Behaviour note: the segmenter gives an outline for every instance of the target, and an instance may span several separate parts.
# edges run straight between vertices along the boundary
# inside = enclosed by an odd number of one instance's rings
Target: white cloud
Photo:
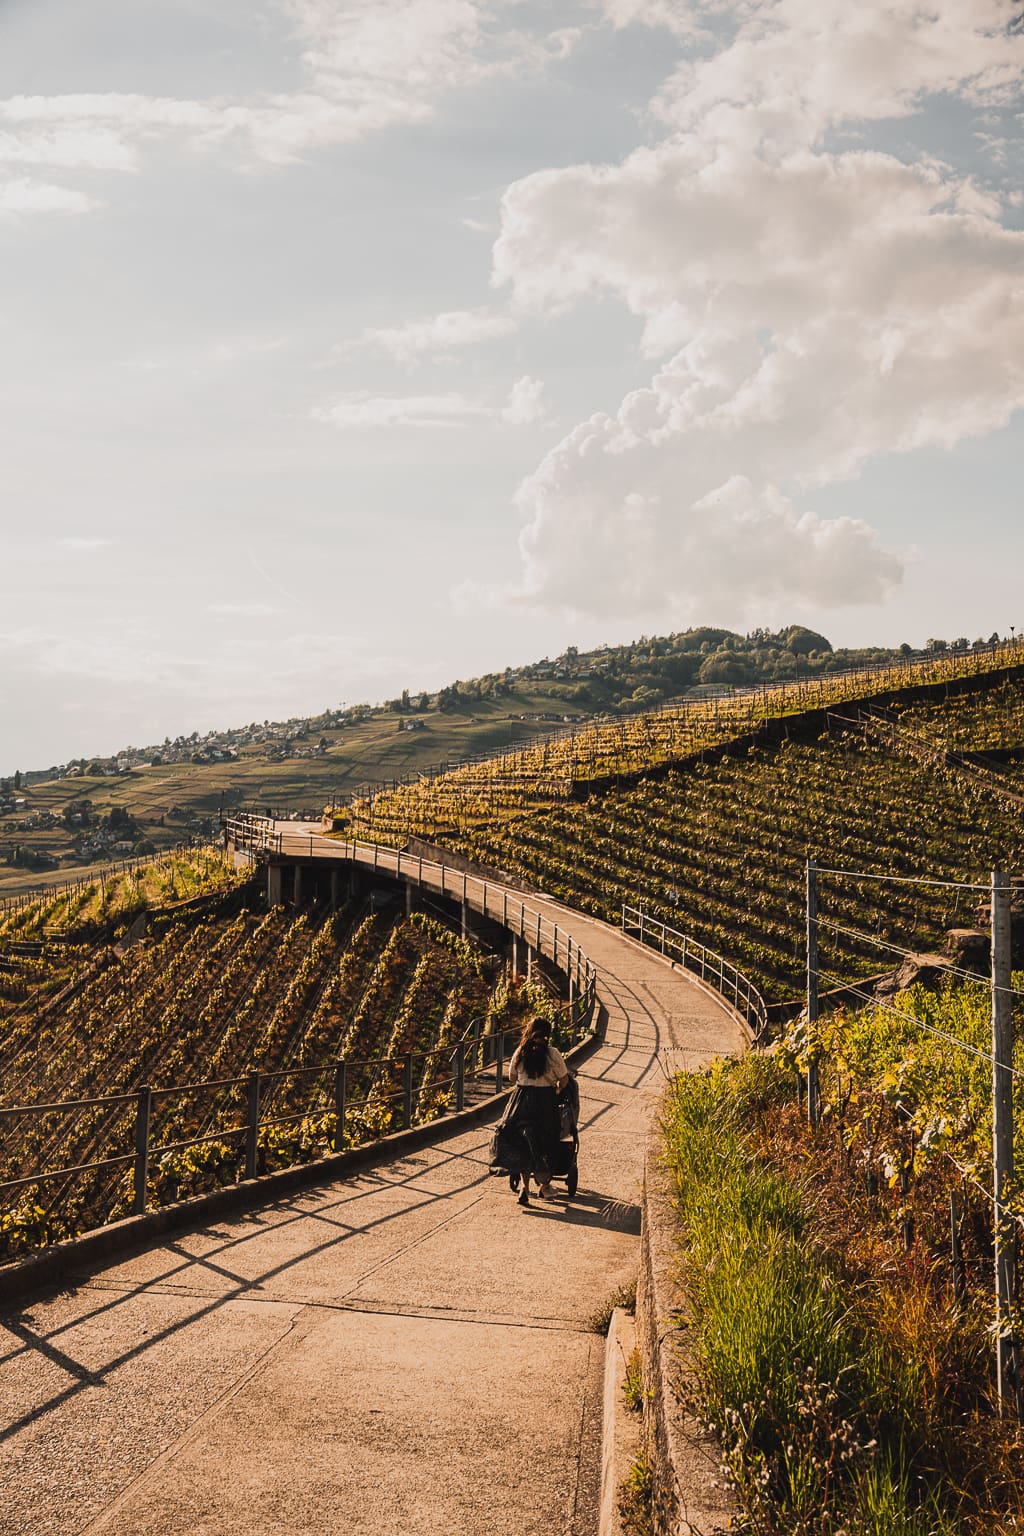
[[[544,419],[545,411],[543,400],[544,386],[541,380],[525,375],[514,383],[505,406],[501,409],[501,419],[511,425],[526,425],[535,423]]]
[[[994,0],[875,3],[857,8],[757,0],[730,8],[736,35],[676,75],[661,103],[675,125],[671,135],[611,166],[578,165],[528,176],[507,189],[493,273],[518,307],[554,313],[589,295],[613,295],[642,321],[645,354],[665,360],[649,386],[629,394],[616,413],[593,416],[552,449],[517,494],[524,517],[522,596],[555,606],[641,617],[657,606],[744,611],[789,594],[796,603],[876,602],[900,577],[901,564],[864,521],[829,522],[797,514],[793,492],[854,475],[870,456],[954,442],[1002,426],[1024,401],[1024,233],[1004,227],[999,198],[924,155],[915,159],[868,151],[827,152],[816,144],[826,126],[908,112],[925,92],[957,90],[972,100],[1005,96],[1024,41],[996,31],[1009,12]]]
[[[387,353],[400,363],[411,365],[428,355],[433,362],[451,361],[460,351],[514,334],[519,325],[518,319],[483,308],[474,310],[452,310],[398,326],[366,329],[359,337],[337,349],[340,356],[362,347],[376,347]]]
[[[1006,32],[1014,8],[1005,0],[867,0],[855,7],[838,0],[746,0],[742,3],[696,2],[675,8],[674,30],[721,44],[679,64],[659,96],[657,108],[678,129],[700,128],[703,139],[788,150],[815,142],[830,125],[904,116],[914,110],[922,97],[939,93],[962,94],[974,103],[1001,102],[1018,91],[1024,62],[1024,35]],[[666,26],[668,8],[654,0],[610,0],[607,9],[629,21]]]
[[[342,430],[415,427],[420,428],[458,427],[483,422],[521,426],[536,423],[543,418],[542,394],[544,384],[525,375],[514,384],[505,403],[496,406],[457,392],[428,395],[400,396],[373,396],[364,391],[347,393],[331,404],[314,408],[312,418]]]
[[[147,143],[167,138],[205,151],[224,146],[256,164],[286,165],[317,149],[358,140],[396,125],[420,123],[432,116],[439,96],[487,77],[524,68],[538,69],[568,53],[579,35],[570,28],[532,36],[503,26],[500,13],[480,0],[278,0],[293,23],[303,81],[297,90],[244,97],[221,96],[200,100],[117,92],[14,96],[0,102],[0,162],[41,165],[66,171],[136,171]]]
[[[77,190],[22,177],[0,182],[0,217],[28,215],[46,213],[85,213],[100,205],[95,199]]]

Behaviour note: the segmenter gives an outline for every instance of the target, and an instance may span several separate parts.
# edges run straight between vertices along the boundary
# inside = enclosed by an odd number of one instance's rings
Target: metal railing
[[[132,1214],[146,1211],[153,1161],[199,1146],[240,1140],[237,1179],[256,1177],[261,1172],[268,1146],[260,1135],[274,1128],[334,1114],[332,1152],[344,1148],[355,1111],[379,1106],[389,1112],[388,1129],[408,1129],[435,1116],[417,1109],[417,1096],[446,1095],[453,1110],[464,1109],[468,1085],[487,1086],[496,1094],[504,1087],[505,1064],[519,1038],[519,1030],[484,1030],[478,1017],[457,1042],[425,1051],[350,1060],[342,1057],[315,1065],[154,1088],[146,1084],[128,1093],[46,1103],[0,1107],[0,1127],[29,1116],[39,1127],[42,1117],[124,1109],[124,1118],[106,1134],[119,1139],[107,1154],[82,1163],[43,1167],[0,1182],[3,1194],[132,1165]],[[565,928],[492,882],[390,849],[349,843],[341,856],[403,878],[417,877],[425,887],[462,900],[503,925],[534,952],[547,956],[567,980],[568,1000],[558,1006],[560,1042],[568,1047],[579,1042],[589,1027],[596,1001],[596,969]],[[154,1106],[172,1098],[212,1091],[240,1095],[233,1123],[164,1142],[154,1142]],[[289,835],[275,832],[266,818],[245,815],[227,823],[229,841],[246,839],[253,854],[281,850]],[[301,1109],[268,1116],[275,1087],[286,1079],[293,1083],[313,1079],[309,1100]],[[332,838],[326,850],[336,858],[341,849]],[[352,1084],[360,1083],[361,1097],[351,1098]],[[214,1112],[229,1115],[230,1103]],[[443,1068],[434,1076],[431,1061]]]
[[[768,1028],[767,1004],[761,992],[747,976],[719,953],[652,917],[642,909],[623,904],[621,921],[623,933],[636,932],[641,943],[648,945],[671,957],[717,991],[741,1013],[752,1031],[755,1045],[762,1043],[766,1037]]]
[[[272,820],[251,813],[225,819],[224,826],[227,843],[254,859],[271,855],[299,860],[345,861],[390,878],[403,879],[457,901],[507,929],[537,953],[545,956],[568,977],[569,1006],[587,1014],[594,1004],[597,974],[588,957],[563,927],[497,882],[411,853],[360,840],[325,836],[298,825],[278,827]]]

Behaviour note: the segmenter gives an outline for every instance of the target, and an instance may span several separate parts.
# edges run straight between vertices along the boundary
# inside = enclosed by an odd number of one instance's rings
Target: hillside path
[[[488,1126],[469,1129],[401,1159],[190,1232],[82,1279],[74,1288],[0,1316],[0,1534],[6,1536],[408,1536],[592,1536],[596,1529],[604,1340],[588,1326],[594,1312],[637,1272],[642,1144],[666,1071],[743,1048],[744,1032],[734,1016],[694,981],[604,925],[531,897],[531,907],[545,906],[599,967],[599,997],[607,1012],[606,1040],[581,1066],[580,1191],[520,1209],[505,1180],[487,1174]]]

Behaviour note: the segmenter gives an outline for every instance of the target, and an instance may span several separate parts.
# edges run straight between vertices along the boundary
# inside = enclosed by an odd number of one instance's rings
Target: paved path
[[[581,1068],[582,1119],[579,1198],[518,1208],[504,1181],[487,1175],[488,1128],[475,1128],[400,1160],[183,1236],[83,1280],[76,1288],[0,1318],[0,1531],[3,1536],[329,1536],[591,1536],[596,1529],[603,1341],[587,1322],[616,1287],[634,1278],[637,1264],[638,1187],[645,1130],[664,1072],[743,1045],[740,1024],[695,983],[604,925],[549,907],[600,968],[599,994],[609,1014],[606,1042]]]

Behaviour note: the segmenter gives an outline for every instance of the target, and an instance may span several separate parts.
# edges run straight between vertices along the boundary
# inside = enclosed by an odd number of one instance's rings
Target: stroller
[[[578,1084],[574,1075],[570,1073],[568,1082],[558,1095],[559,1138],[551,1172],[552,1181],[565,1181],[569,1198],[574,1198],[578,1188],[578,1157],[579,1137],[578,1126],[580,1099]],[[511,1189],[517,1190],[521,1180],[523,1151],[521,1139],[522,1132],[506,1125],[505,1116],[493,1132],[489,1160],[492,1173],[508,1173]]]
[[[578,1188],[578,1163],[579,1133],[578,1128],[580,1101],[578,1083],[574,1074],[570,1073],[566,1086],[558,1095],[560,1134],[556,1164],[552,1171],[553,1179],[565,1179],[569,1198],[574,1198]]]

